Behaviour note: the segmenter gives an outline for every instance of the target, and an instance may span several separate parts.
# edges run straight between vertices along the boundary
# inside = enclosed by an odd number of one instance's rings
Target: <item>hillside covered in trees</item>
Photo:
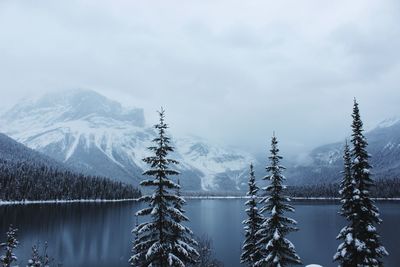
[[[8,201],[31,200],[61,200],[84,199],[115,199],[136,198],[140,196],[140,191],[131,185],[115,182],[103,177],[93,176],[88,176],[71,171],[58,162],[26,147],[3,134],[0,134],[0,199]]]
[[[324,184],[296,186],[288,186],[287,191],[288,195],[292,197],[303,197],[307,198],[316,197],[339,198],[339,184],[334,184]],[[371,189],[371,197],[376,198],[400,198],[400,179],[380,179],[375,181],[375,185]]]

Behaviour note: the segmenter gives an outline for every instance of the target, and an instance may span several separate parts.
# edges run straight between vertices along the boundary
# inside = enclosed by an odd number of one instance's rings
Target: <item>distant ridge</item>
[[[105,176],[121,182],[138,185],[143,178],[142,173],[147,166],[142,160],[148,153],[147,148],[154,137],[154,131],[146,122],[143,108],[128,108],[91,90],[76,89],[54,94],[49,94],[34,100],[27,100],[20,102],[0,116],[0,130],[29,147],[46,155],[49,160],[53,159],[72,169],[91,175]],[[178,137],[172,136],[173,145],[177,148],[174,157],[181,161],[178,167],[181,174],[181,183],[187,192],[245,192],[247,187],[248,163],[253,162],[256,167],[256,175],[261,178],[265,173],[266,158],[253,156],[246,152],[231,148],[212,145],[206,140],[195,136]],[[305,185],[334,183],[339,180],[342,167],[342,143],[338,142],[317,147],[308,154],[309,163],[305,165],[287,161],[283,164],[288,168],[285,172],[289,185]],[[373,177],[377,179],[400,178],[400,119],[392,118],[382,122],[374,129],[366,133],[369,144],[368,150],[371,155]],[[174,123],[169,121],[167,110],[167,122],[172,128]]]
[[[381,123],[375,128],[365,134],[369,144],[367,149],[371,157],[370,163],[372,164],[372,173],[374,179],[400,179],[400,119],[396,118],[392,118]],[[290,177],[292,184],[310,184],[333,183],[340,181],[343,162],[342,157],[344,143],[339,142],[321,146],[314,149],[309,155],[311,162],[303,166],[289,167],[287,176]]]

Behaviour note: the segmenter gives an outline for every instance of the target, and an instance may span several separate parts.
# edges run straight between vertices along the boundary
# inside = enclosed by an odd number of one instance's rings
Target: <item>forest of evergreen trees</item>
[[[71,172],[67,170],[61,170],[44,165],[33,165],[27,162],[17,162],[4,159],[0,161],[0,199],[4,201],[39,200],[64,200],[87,199],[127,199],[138,198],[141,192],[133,186],[124,184],[100,177],[88,176]]]
[[[288,185],[286,189],[286,193],[289,197],[298,198],[340,198],[339,189],[339,184],[335,183],[332,184],[328,183],[326,184],[302,185]],[[392,178],[387,178],[383,179],[379,179],[375,181],[375,185],[371,189],[371,197],[376,198],[400,198],[400,179]],[[202,197],[206,198],[221,197],[243,197],[243,192],[197,192],[187,191],[182,194],[188,197]]]
[[[317,184],[315,185],[291,186],[287,186],[287,193],[290,197],[313,198],[340,198],[339,189],[339,184]],[[371,197],[376,198],[400,198],[400,179],[380,179],[375,181],[375,185],[370,189]]]
[[[281,183],[286,179],[281,173],[285,168],[279,164],[282,157],[278,155],[277,140],[273,135],[271,149],[270,164],[266,169],[269,174],[262,179],[269,180],[270,184],[263,188],[262,200],[257,203],[255,199],[258,195],[252,165],[250,169],[249,188],[248,194],[251,198],[246,203],[247,218],[244,222],[245,239],[242,250],[241,262],[253,267],[262,266],[281,267],[286,266],[301,265],[300,256],[296,253],[294,244],[284,237],[290,232],[300,230],[296,227],[297,221],[287,217],[285,213],[296,211],[287,202],[291,199],[286,196],[289,192],[293,195],[299,194],[303,197],[315,197],[316,192],[321,190],[320,195],[325,196],[340,197],[341,207],[339,214],[346,219],[347,225],[340,231],[337,237],[342,243],[338,246],[337,251],[334,255],[334,260],[341,266],[351,267],[355,266],[382,267],[384,257],[389,255],[382,243],[376,226],[382,222],[379,212],[372,199],[371,191],[374,187],[376,196],[380,194],[389,194],[385,187],[391,184],[383,183],[378,188],[370,175],[369,155],[366,149],[368,144],[363,132],[363,124],[359,115],[358,103],[354,100],[351,142],[351,147],[347,142],[343,154],[344,167],[342,173],[342,180],[338,186],[332,185],[325,186],[323,191],[319,186],[301,188],[300,192],[295,186],[289,189]],[[311,196],[304,192],[312,192]]]
[[[285,169],[280,163],[282,159],[279,152],[277,137],[272,137],[269,162],[266,168],[267,174],[262,179],[267,183],[266,187],[259,188],[256,183],[256,179],[252,165],[250,165],[249,190],[247,194],[250,198],[245,204],[247,219],[243,221],[245,236],[240,261],[251,267],[265,266],[278,267],[302,265],[301,257],[297,253],[294,244],[286,238],[290,232],[299,231],[296,221],[287,216],[295,210],[288,195],[300,197],[339,197],[341,202],[340,215],[345,218],[346,224],[337,237],[342,243],[338,247],[334,257],[339,266],[362,266],[377,267],[383,266],[383,258],[389,254],[382,244],[376,226],[382,222],[378,210],[371,197],[398,197],[399,180],[381,180],[377,183],[373,181],[370,174],[369,155],[366,149],[368,144],[363,132],[363,126],[360,116],[357,102],[354,101],[351,146],[346,142],[343,158],[344,163],[340,185],[327,185],[296,187],[286,187],[283,173]],[[170,144],[170,138],[166,136],[167,125],[164,121],[165,112],[161,109],[159,122],[155,127],[158,134],[153,140],[153,146],[149,147],[151,155],[143,159],[150,168],[143,173],[149,178],[142,181],[141,185],[148,188],[148,194],[139,198],[144,207],[136,213],[136,226],[132,231],[134,238],[131,257],[129,261],[132,266],[141,267],[155,266],[160,267],[173,266],[180,267],[191,266],[214,267],[221,264],[211,258],[208,248],[202,246],[207,243],[196,240],[195,235],[186,224],[189,220],[184,209],[186,202],[181,195],[181,186],[170,178],[180,173],[173,167],[180,163],[168,155],[175,150]],[[1,175],[0,183],[1,193],[0,198],[21,200],[26,199],[78,199],[87,198],[96,199],[131,198],[139,196],[140,192],[135,188],[98,177],[89,177],[65,171],[59,171],[43,166],[39,168],[24,164],[13,165],[3,160],[0,171]],[[17,259],[13,252],[18,243],[15,237],[16,230],[11,227],[7,233],[7,241],[1,244],[6,254],[0,257],[0,263],[7,264]],[[38,258],[37,250],[33,250],[32,259]],[[138,217],[142,217],[144,221],[138,224]],[[41,195],[46,191],[46,197]]]

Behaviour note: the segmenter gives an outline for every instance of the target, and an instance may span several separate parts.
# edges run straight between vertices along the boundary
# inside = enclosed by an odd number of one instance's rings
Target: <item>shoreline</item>
[[[11,201],[6,201],[0,200],[0,206],[11,205],[22,205],[45,204],[59,204],[82,203],[101,203],[124,202],[134,202],[139,200],[137,199],[78,199],[74,200],[33,200]],[[191,199],[206,200],[221,199],[219,200],[227,199],[225,200],[236,199],[248,199],[251,197],[245,196],[181,196],[185,199],[189,200]],[[340,201],[340,198],[328,197],[289,197],[293,201]],[[371,198],[375,201],[400,201],[400,198]],[[256,198],[261,198],[260,196]]]
[[[0,200],[0,206],[7,205],[22,205],[41,204],[59,204],[80,203],[100,203],[121,202],[125,202],[136,201],[139,199],[77,199],[73,200],[32,200],[12,201],[6,201]]]
[[[188,199],[249,199],[252,197],[246,196],[183,196],[183,198]],[[323,201],[327,200],[332,201],[340,201],[340,198],[334,197],[289,197],[292,201],[301,200],[319,200]],[[372,200],[377,201],[400,201],[400,197],[397,197],[393,198],[371,198]],[[263,197],[258,197],[256,198],[260,199]]]

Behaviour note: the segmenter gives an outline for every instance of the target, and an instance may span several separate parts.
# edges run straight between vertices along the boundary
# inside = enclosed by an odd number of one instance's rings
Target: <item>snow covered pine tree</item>
[[[32,252],[31,257],[28,261],[27,267],[49,267],[51,261],[52,263],[53,259],[50,258],[47,252],[48,248],[48,245],[46,241],[43,249],[43,253],[41,256],[39,252],[40,248],[39,242],[37,245],[33,245],[32,248]]]
[[[354,211],[355,207],[354,206],[353,196],[355,188],[355,181],[352,175],[351,170],[351,158],[350,149],[346,139],[346,141],[344,148],[344,152],[343,159],[344,163],[343,178],[340,184],[340,192],[342,207],[340,213],[345,218],[349,221],[353,221]],[[357,249],[352,241],[353,231],[352,225],[348,225],[342,229],[336,239],[344,240],[338,247],[337,252],[334,256],[334,261],[340,262],[340,266],[344,267],[357,266],[355,262],[355,255]]]
[[[198,244],[198,242],[194,240],[192,231],[188,228],[182,225],[182,222],[189,221],[188,217],[184,215],[185,212],[183,207],[187,202],[181,197],[180,188],[181,188],[180,183],[178,178],[178,186],[176,189],[176,199],[173,205],[175,212],[171,213],[172,218],[176,224],[181,225],[178,227],[172,228],[172,240],[178,244],[173,247],[173,254],[178,256],[182,261],[184,263],[195,263],[199,256],[199,254],[195,248]],[[172,265],[175,266],[182,266],[180,265]]]
[[[301,264],[301,259],[297,254],[294,246],[285,236],[290,232],[298,230],[295,226],[297,222],[290,218],[284,216],[285,211],[294,212],[294,208],[290,205],[286,203],[291,200],[287,197],[283,196],[283,192],[286,187],[282,184],[285,179],[281,172],[286,168],[280,165],[281,156],[279,156],[279,150],[277,146],[278,142],[274,135],[272,138],[270,162],[272,164],[265,169],[271,174],[266,176],[262,179],[270,181],[270,185],[264,188],[265,196],[260,202],[263,206],[260,211],[262,213],[268,212],[270,217],[265,217],[260,229],[257,233],[258,244],[261,248],[262,258],[256,262],[254,266],[282,267],[292,265]]]
[[[165,113],[163,109],[159,112],[160,119],[158,124],[154,126],[159,135],[153,140],[154,146],[148,147],[155,155],[142,159],[150,165],[150,169],[143,174],[154,178],[140,182],[142,186],[150,187],[154,188],[153,194],[140,197],[140,201],[147,202],[149,206],[137,212],[137,216],[151,216],[152,220],[148,222],[140,223],[133,231],[137,237],[133,247],[134,254],[129,260],[132,266],[148,266],[155,267],[178,266],[184,267],[186,264],[195,263],[198,256],[198,253],[192,245],[197,243],[192,237],[192,231],[181,223],[188,220],[183,211],[182,206],[185,202],[183,198],[175,194],[174,190],[178,190],[181,187],[168,178],[168,176],[180,174],[177,171],[170,168],[170,164],[179,164],[176,160],[168,158],[168,154],[174,150],[170,143],[170,138],[166,136],[167,125],[164,121]]]
[[[42,263],[40,259],[39,253],[39,249],[37,245],[33,245],[32,248],[31,260],[30,258],[28,261],[27,267],[42,267]]]
[[[352,116],[353,120],[352,125],[352,143],[353,147],[351,151],[352,162],[351,167],[351,174],[354,180],[355,186],[353,193],[351,206],[354,207],[348,212],[352,212],[352,215],[348,217],[350,224],[347,229],[351,231],[346,233],[345,243],[349,246],[354,246],[354,251],[350,251],[351,255],[346,255],[346,250],[339,251],[341,255],[337,257],[337,261],[339,261],[341,266],[361,266],[376,267],[383,266],[381,258],[388,254],[385,248],[381,245],[375,225],[380,223],[379,213],[378,208],[374,205],[373,201],[370,197],[370,188],[374,185],[374,181],[370,178],[370,171],[371,167],[368,162],[369,156],[366,150],[368,144],[363,133],[363,124],[361,119],[357,101],[355,99],[354,103]]]
[[[4,249],[5,251],[5,255],[0,256],[0,262],[2,265],[2,267],[10,267],[13,262],[17,261],[17,258],[13,252],[13,250],[17,247],[18,243],[17,239],[16,238],[16,233],[18,230],[12,227],[14,226],[10,225],[8,230],[6,234],[6,242],[0,244],[0,247]]]
[[[256,234],[259,229],[262,222],[263,218],[260,214],[257,207],[257,193],[259,189],[256,184],[253,166],[251,163],[250,168],[250,173],[248,185],[249,185],[249,190],[247,194],[250,198],[245,204],[248,208],[246,209],[247,219],[243,221],[245,233],[245,240],[242,248],[241,263],[246,263],[250,266],[253,266],[255,262],[261,259],[260,249],[257,245],[257,239]]]

